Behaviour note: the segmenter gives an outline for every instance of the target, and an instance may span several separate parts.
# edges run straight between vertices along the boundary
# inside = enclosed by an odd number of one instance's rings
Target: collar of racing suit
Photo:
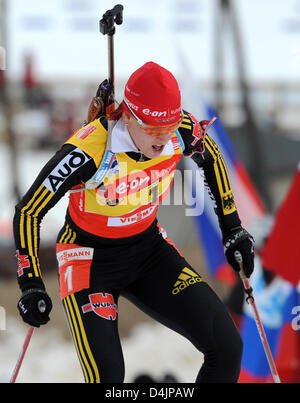
[[[128,129],[124,122],[122,118],[120,118],[113,128],[111,135],[111,151],[115,153],[127,153],[134,152],[140,155],[140,151],[135,145],[128,131]],[[173,155],[173,145],[171,140],[169,140],[164,149],[161,155]]]

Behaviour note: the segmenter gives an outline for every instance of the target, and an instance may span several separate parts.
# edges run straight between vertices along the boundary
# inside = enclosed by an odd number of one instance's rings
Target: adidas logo
[[[199,275],[190,269],[186,267],[182,269],[182,271],[173,287],[172,294],[175,295],[177,294],[187,287],[194,284],[199,283],[204,281]]]

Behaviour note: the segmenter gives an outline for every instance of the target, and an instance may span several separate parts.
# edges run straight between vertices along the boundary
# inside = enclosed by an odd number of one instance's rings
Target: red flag
[[[300,204],[300,163],[296,174],[286,198],[280,207],[276,215],[274,225],[264,247],[262,255],[263,267],[272,271],[296,286],[297,286],[300,279],[300,244],[299,240],[300,214],[299,208]]]

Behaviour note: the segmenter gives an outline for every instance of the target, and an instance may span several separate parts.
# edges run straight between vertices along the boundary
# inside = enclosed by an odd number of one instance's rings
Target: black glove
[[[52,308],[52,302],[46,291],[42,289],[38,288],[30,288],[23,292],[21,297],[17,305],[21,316],[24,322],[32,326],[36,327],[40,327],[40,325],[46,324],[50,320],[49,315]]]
[[[241,252],[243,263],[243,269],[245,274],[249,279],[254,269],[254,239],[245,229],[241,227],[236,227],[230,235],[223,239],[224,249],[225,254],[228,262],[234,270],[238,272],[240,271],[240,267],[236,260],[234,256],[234,252],[237,251]]]

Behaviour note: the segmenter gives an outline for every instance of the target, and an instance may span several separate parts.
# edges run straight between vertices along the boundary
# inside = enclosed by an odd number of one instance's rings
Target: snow
[[[132,382],[136,376],[142,373],[146,373],[157,379],[162,379],[167,373],[171,373],[181,382],[194,382],[203,360],[202,354],[195,349],[192,344],[182,337],[159,324],[141,322],[134,327],[129,337],[121,340],[125,362],[125,382]],[[34,332],[17,379],[17,383],[83,383],[83,377],[72,340],[67,340],[59,331],[47,325],[34,331]],[[6,330],[0,330],[0,383],[8,383],[26,336],[28,328],[21,320],[9,316],[6,322]]]
[[[141,323],[134,328],[130,338],[123,340],[123,344],[126,372],[127,372],[126,379],[131,380],[139,373],[144,372],[152,374],[156,378],[160,378],[167,373],[171,373],[182,382],[194,382],[197,374],[203,361],[203,355],[195,349],[193,345],[184,338],[159,324],[149,324]]]
[[[75,352],[72,347],[71,343],[66,341],[53,329],[48,329],[45,333],[44,329],[36,329],[33,334],[16,382],[26,383],[31,382],[35,383],[40,382],[80,382],[80,367],[76,360]],[[1,344],[0,381],[5,383],[9,381],[22,348],[27,332],[29,328],[19,320],[12,318],[7,318],[7,330],[1,331],[0,336]]]

